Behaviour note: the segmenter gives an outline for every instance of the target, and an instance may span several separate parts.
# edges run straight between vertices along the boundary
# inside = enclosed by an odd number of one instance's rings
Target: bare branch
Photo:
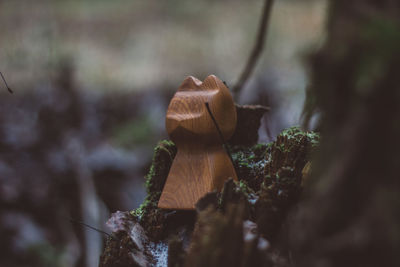
[[[261,53],[264,47],[265,42],[267,34],[267,28],[269,20],[272,7],[274,0],[265,0],[264,8],[263,11],[258,31],[258,33],[255,45],[249,57],[246,65],[239,79],[235,85],[232,90],[237,99],[241,90],[249,78],[253,71]]]
[[[0,74],[9,92],[12,94],[13,92],[9,86],[8,85],[2,73],[0,71]]]

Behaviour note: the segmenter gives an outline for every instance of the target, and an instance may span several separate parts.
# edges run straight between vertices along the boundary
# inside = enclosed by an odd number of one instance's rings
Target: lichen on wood
[[[158,208],[157,205],[170,168],[177,151],[174,143],[168,140],[164,140],[159,142],[159,143],[154,150],[154,154],[151,166],[149,172],[145,177],[146,181],[145,183],[146,187],[147,195],[144,201],[138,209],[132,211],[131,214],[137,218],[141,224],[145,227],[147,234],[151,237],[157,238],[160,233],[161,225],[163,224],[166,217],[166,212]]]

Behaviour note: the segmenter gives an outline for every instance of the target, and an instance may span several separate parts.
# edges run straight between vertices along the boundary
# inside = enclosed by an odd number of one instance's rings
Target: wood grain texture
[[[236,109],[231,94],[223,82],[214,75],[210,75],[203,82],[191,76],[185,79],[172,99],[168,108],[166,118],[166,129],[172,141],[177,145],[178,151],[172,165],[158,205],[159,208],[170,209],[194,209],[197,201],[208,192],[221,189],[225,181],[230,177],[237,179],[236,173],[228,155],[223,148],[221,139],[209,113],[204,103],[208,102],[211,111],[217,122],[225,140],[229,139],[235,131],[236,123]]]

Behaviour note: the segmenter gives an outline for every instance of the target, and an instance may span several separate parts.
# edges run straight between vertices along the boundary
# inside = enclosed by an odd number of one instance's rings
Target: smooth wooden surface
[[[236,173],[228,155],[223,148],[221,139],[211,117],[207,111],[205,103],[209,102],[209,107],[217,122],[225,140],[228,140],[235,130],[236,124],[236,109],[231,95],[228,88],[215,75],[210,75],[203,82],[193,77],[186,78],[172,99],[167,111],[166,122],[166,129],[172,141],[177,145],[178,151],[172,165],[158,205],[159,208],[170,209],[194,209],[197,201],[208,192],[221,189],[225,181],[230,177],[237,179]]]

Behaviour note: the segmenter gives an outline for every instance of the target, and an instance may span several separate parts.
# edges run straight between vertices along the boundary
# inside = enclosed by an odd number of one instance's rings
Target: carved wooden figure
[[[171,168],[158,204],[158,208],[173,209],[194,209],[197,201],[207,193],[216,190],[220,191],[224,183],[230,177],[237,179],[236,173],[231,161],[223,146],[221,138],[215,125],[206,107],[207,102],[211,112],[214,117],[225,140],[230,138],[236,127],[236,109],[231,94],[223,82],[214,75],[210,75],[203,82],[193,77],[187,77],[183,82],[169,104],[166,117],[166,129],[171,139],[177,146],[178,151]]]

